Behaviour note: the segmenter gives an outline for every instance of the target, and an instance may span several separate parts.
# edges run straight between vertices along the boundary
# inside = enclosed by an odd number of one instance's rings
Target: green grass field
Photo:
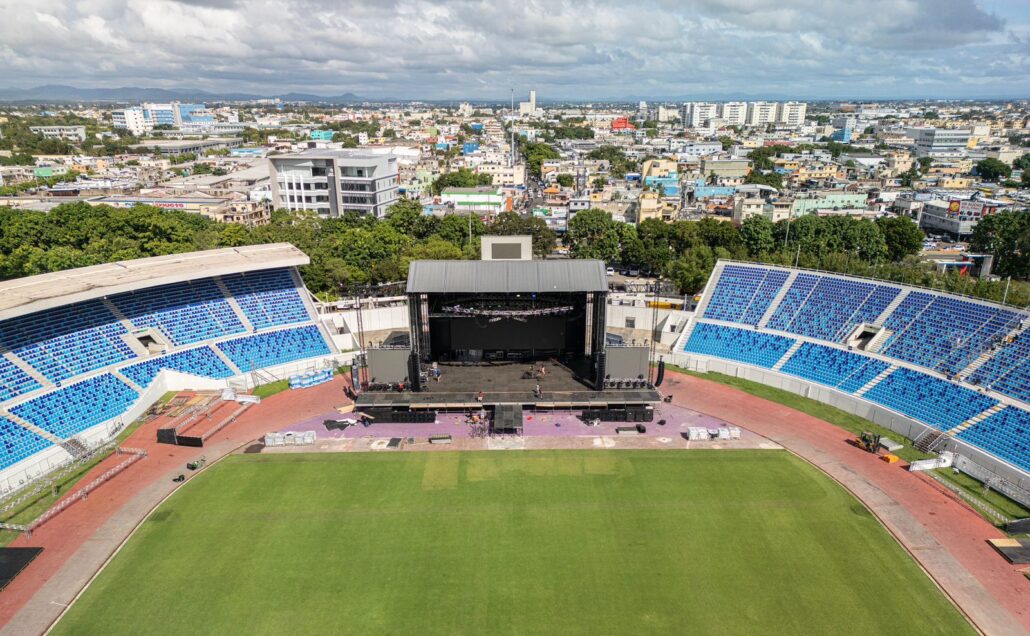
[[[803,461],[783,451],[594,451],[567,451],[236,455],[210,468],[159,508],[57,626],[55,634],[324,634],[606,634],[625,633],[972,634],[967,622],[869,512],[843,489]]]

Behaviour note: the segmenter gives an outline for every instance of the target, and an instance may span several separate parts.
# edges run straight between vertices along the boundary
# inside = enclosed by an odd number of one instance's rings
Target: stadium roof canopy
[[[166,284],[249,271],[309,264],[308,256],[289,243],[272,244],[210,250],[123,261],[20,278],[0,282],[0,321],[27,314],[73,303]]]
[[[407,293],[472,293],[575,292],[607,292],[608,288],[605,264],[599,260],[561,260],[500,261],[413,261],[409,267]]]

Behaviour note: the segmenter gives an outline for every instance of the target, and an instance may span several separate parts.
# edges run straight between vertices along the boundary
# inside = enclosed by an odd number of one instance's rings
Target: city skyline
[[[38,3],[0,6],[1,63],[7,69],[0,89],[23,89],[52,84],[102,88],[125,87],[188,88],[215,94],[246,93],[267,96],[295,92],[326,96],[352,93],[368,99],[504,99],[514,87],[518,99],[535,87],[541,100],[684,99],[935,99],[1018,98],[1030,92],[1030,8],[1000,1],[806,2],[787,8],[768,0],[722,0],[704,3],[674,3],[657,0],[631,6],[608,2],[500,5],[399,1],[341,7],[327,3],[286,0],[258,3],[235,0],[146,0],[132,4],[116,1],[66,3],[44,0]]]

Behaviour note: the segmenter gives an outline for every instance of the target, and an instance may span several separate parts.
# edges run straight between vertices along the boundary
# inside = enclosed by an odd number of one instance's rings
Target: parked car
[[[612,267],[607,267],[606,272],[607,276],[612,277],[615,275],[615,269]]]

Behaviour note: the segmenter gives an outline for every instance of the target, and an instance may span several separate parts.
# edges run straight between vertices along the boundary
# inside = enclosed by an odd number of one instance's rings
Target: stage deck
[[[440,364],[441,376],[439,382],[431,377],[422,392],[363,392],[356,401],[356,408],[383,407],[440,410],[456,410],[508,404],[532,405],[536,408],[555,409],[586,408],[602,408],[606,406],[639,405],[658,403],[661,398],[655,389],[611,389],[596,391],[579,379],[573,369],[556,363],[503,362],[494,363],[462,364],[458,363]],[[534,395],[536,384],[541,388],[540,398]],[[542,365],[547,369],[543,376],[537,374]],[[476,399],[480,391],[484,392],[482,402]],[[532,377],[524,377],[528,372]]]

